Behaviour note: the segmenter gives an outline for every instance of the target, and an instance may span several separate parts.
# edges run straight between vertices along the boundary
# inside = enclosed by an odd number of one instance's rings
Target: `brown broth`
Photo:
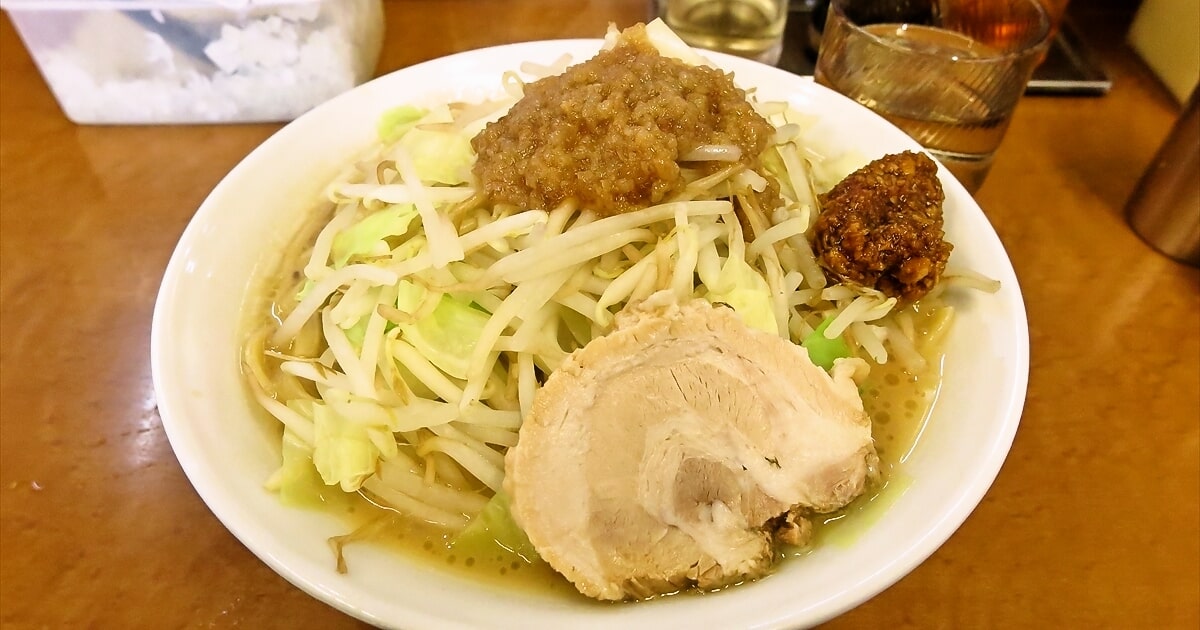
[[[912,375],[896,362],[872,366],[871,373],[861,389],[865,409],[871,418],[880,461],[881,481],[849,505],[835,512],[814,517],[814,539],[808,547],[781,549],[780,559],[803,556],[824,545],[847,546],[879,519],[912,482],[903,472],[903,463],[915,445],[931,414],[941,378],[941,352],[938,342],[930,340],[920,348],[928,362],[925,371]],[[545,562],[537,559],[529,561],[496,544],[468,547],[454,544],[452,535],[425,523],[401,516],[357,496],[342,508],[356,528],[379,518],[389,518],[390,524],[368,541],[350,543],[351,557],[357,545],[376,545],[459,576],[505,588],[556,596],[587,599]],[[938,318],[936,312],[916,313],[916,327],[921,339],[927,339]],[[353,572],[353,557],[348,559],[348,571]]]
[[[880,482],[843,508],[832,513],[814,517],[814,538],[809,548],[791,551],[788,555],[803,555],[813,548],[828,544],[847,546],[877,521],[904,492],[913,481],[904,473],[903,464],[917,443],[932,413],[942,378],[942,349],[940,332],[954,315],[947,307],[922,309],[919,305],[911,309],[919,351],[926,360],[925,369],[914,373],[907,372],[896,360],[883,365],[872,365],[870,374],[860,389],[865,411],[871,419],[880,468]]]
[[[571,584],[540,559],[528,560],[502,547],[497,543],[464,545],[455,543],[452,535],[438,528],[377,506],[360,497],[355,502],[355,514],[351,514],[352,520],[364,525],[377,518],[386,518],[390,521],[381,533],[362,542],[350,543],[346,569],[352,574],[354,547],[360,545],[379,546],[386,550],[459,576],[504,588],[534,592],[559,597],[576,597],[586,600]]]

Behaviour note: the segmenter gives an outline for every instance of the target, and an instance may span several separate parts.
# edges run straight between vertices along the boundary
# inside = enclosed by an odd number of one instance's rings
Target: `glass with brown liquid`
[[[1050,21],[1039,0],[931,0],[922,22],[889,20],[888,5],[906,9],[904,20],[913,20],[912,0],[833,0],[830,4],[815,71],[815,80],[874,110],[913,137],[956,176],[969,192],[975,193],[983,183],[1029,77],[1044,54],[1049,41]]]

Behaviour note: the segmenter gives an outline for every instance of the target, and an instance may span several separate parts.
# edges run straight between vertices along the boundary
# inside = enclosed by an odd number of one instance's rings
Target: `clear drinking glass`
[[[1052,23],[1040,0],[831,0],[824,28],[815,71],[815,80],[874,110],[913,137],[974,193],[984,181],[1019,100],[1035,67],[1041,62],[1049,43]]]
[[[781,55],[784,30],[788,12],[789,0],[658,0],[659,14],[670,28],[690,45],[749,58],[773,65],[777,63]]]

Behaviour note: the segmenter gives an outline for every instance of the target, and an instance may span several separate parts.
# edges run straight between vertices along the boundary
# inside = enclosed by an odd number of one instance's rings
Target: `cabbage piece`
[[[835,318],[828,317],[810,334],[803,339],[801,344],[808,352],[811,362],[827,371],[831,369],[836,359],[850,357],[851,353],[849,348],[845,341],[839,336],[831,339],[826,337],[824,333]]]
[[[428,114],[428,110],[410,105],[402,105],[388,110],[381,115],[377,123],[377,133],[381,141],[385,144],[389,144],[399,138],[407,131],[416,125],[419,120]]]
[[[312,464],[310,447],[305,444],[291,431],[285,429],[282,439],[282,462],[278,471],[272,478],[271,484],[278,492],[281,502],[286,505],[301,507],[318,507],[322,502],[322,493],[323,485],[319,476]],[[289,406],[295,407],[289,402]]]
[[[354,280],[341,295],[335,305],[331,307],[330,314],[336,324],[344,330],[348,329],[365,320],[367,315],[374,311],[379,301],[379,291],[368,283],[361,280]]]
[[[458,185],[468,181],[475,156],[468,136],[460,129],[452,125],[454,118],[448,107],[444,105],[428,110],[407,106],[401,106],[388,111],[381,118],[378,125],[381,138],[385,144],[396,143],[396,147],[410,158],[418,176],[423,183],[432,184]]]
[[[457,185],[468,181],[472,165],[475,159],[469,138],[460,131],[452,129],[440,130],[431,130],[420,128],[415,128],[405,133],[398,144],[408,151],[421,182],[451,185]]]
[[[366,317],[360,317],[354,325],[345,329],[345,333],[352,346],[356,351],[361,352],[366,335],[369,319]]]
[[[470,303],[445,294],[430,315],[413,324],[399,324],[403,337],[427,359],[446,374],[459,379],[466,379],[472,354],[491,315]],[[422,298],[412,295],[416,290],[425,291],[419,287],[414,288],[402,287],[397,303],[399,309],[411,313]]]
[[[417,324],[400,325],[402,335],[423,355],[441,370],[452,377],[466,379],[471,356],[475,349],[475,343],[482,335],[489,316],[466,302],[444,295],[430,317],[422,318]]]
[[[339,485],[344,492],[356,492],[367,478],[374,474],[381,452],[369,432],[371,425],[354,421],[341,415],[328,405],[314,401],[312,409],[315,433],[312,461],[326,485]]]
[[[391,251],[384,239],[405,234],[414,218],[419,215],[414,205],[408,204],[395,204],[373,213],[338,233],[334,238],[331,249],[331,255],[334,269],[344,267],[353,256],[385,256]]]
[[[773,176],[780,188],[782,194],[793,199],[797,198],[796,191],[793,190],[791,179],[788,177],[787,168],[777,148],[773,147],[769,147],[761,154],[761,168],[768,174]]]
[[[293,507],[329,509],[332,505],[335,509],[347,508],[354,498],[340,490],[335,490],[326,485],[314,465],[313,458],[313,449],[290,430],[285,428],[281,442],[281,465],[266,484],[267,489],[278,493],[281,503]],[[288,407],[307,418],[312,418],[313,408],[313,401],[308,399],[294,399],[287,402]]]
[[[496,545],[507,551],[520,557],[527,562],[533,562],[539,559],[536,550],[524,532],[511,517],[509,497],[501,491],[491,498],[480,513],[471,520],[467,527],[452,540],[452,545],[456,547],[464,546],[473,551],[483,550],[492,545]]]
[[[396,305],[398,309],[412,315],[419,308],[427,293],[425,288],[409,280],[401,280],[397,285],[397,296]]]
[[[776,335],[780,334],[774,313],[772,296],[765,279],[741,258],[730,258],[724,266],[715,285],[716,291],[711,286],[706,298],[712,304],[722,303],[732,307],[746,325]]]
[[[311,279],[307,279],[301,288],[294,297],[295,301],[299,302],[303,300],[313,288],[317,282]]]
[[[810,166],[815,184],[819,190],[826,191],[830,189],[848,176],[868,163],[870,159],[860,152],[851,150],[836,156],[818,161],[811,162]]]

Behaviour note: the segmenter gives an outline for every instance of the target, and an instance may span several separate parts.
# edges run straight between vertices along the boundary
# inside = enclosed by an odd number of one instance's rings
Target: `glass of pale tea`
[[[668,26],[691,46],[737,55],[773,65],[780,59],[790,0],[657,0],[658,12]]]
[[[982,186],[1017,105],[1034,70],[1046,53],[1052,32],[1051,19],[1040,0],[831,0],[823,29],[814,79],[877,112],[911,136],[953,173],[972,195]]]

